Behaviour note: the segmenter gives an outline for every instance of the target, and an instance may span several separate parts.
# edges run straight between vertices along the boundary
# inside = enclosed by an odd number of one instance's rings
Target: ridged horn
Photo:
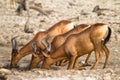
[[[16,39],[18,36],[16,36],[11,39],[12,45],[12,49],[17,50],[17,45],[18,47]]]
[[[35,40],[32,44],[33,51],[32,55],[37,56],[36,54],[37,52],[37,42]]]
[[[46,50],[49,44],[49,42],[47,40],[51,37],[49,36],[46,37],[41,40],[41,42],[44,46],[46,48]]]

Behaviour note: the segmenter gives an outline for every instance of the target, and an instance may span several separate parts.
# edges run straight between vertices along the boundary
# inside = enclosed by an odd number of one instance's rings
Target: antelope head
[[[51,43],[48,42],[48,39],[51,37],[49,36],[46,37],[41,40],[41,42],[45,48],[45,49],[40,52],[45,53],[47,53],[45,54],[50,53],[51,49]],[[37,55],[39,52],[37,48],[37,42],[35,40],[32,44],[33,52],[35,52],[31,54],[36,57],[37,57]]]

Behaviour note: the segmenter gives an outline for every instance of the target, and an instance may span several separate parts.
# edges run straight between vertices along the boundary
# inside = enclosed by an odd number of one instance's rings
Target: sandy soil
[[[33,5],[37,3],[41,3],[42,5],[42,9],[47,11],[48,10],[52,11],[51,13],[47,14],[47,16],[32,9],[30,9],[30,17],[29,28],[34,31],[32,32],[34,33],[25,33],[24,31],[24,27],[28,17],[26,11],[24,11],[22,15],[18,16],[15,12],[16,8],[7,8],[6,4],[6,0],[0,0],[0,80],[57,80],[107,80],[120,80],[120,52],[120,24],[120,1],[118,0],[29,0],[26,2],[30,4],[28,5]],[[64,19],[69,19],[75,22],[76,26],[78,24],[84,23],[91,24],[99,22],[103,22],[109,24],[112,30],[112,35],[110,40],[107,44],[108,47],[110,51],[109,65],[107,69],[102,69],[104,63],[105,55],[102,60],[99,64],[96,70],[90,70],[91,66],[87,67],[86,66],[86,70],[66,70],[67,66],[63,67],[56,67],[54,64],[51,69],[52,70],[42,70],[38,68],[31,70],[27,70],[28,67],[30,62],[31,56],[32,55],[27,56],[21,60],[18,64],[19,66],[20,64],[20,68],[10,70],[3,67],[10,64],[11,54],[11,38],[17,35],[19,35],[19,37],[18,41],[19,47],[21,47],[27,43],[36,33],[42,29],[47,29],[53,25],[55,23]],[[97,5],[99,5],[101,9],[107,9],[101,11],[101,15],[98,16],[96,12],[92,12],[94,8]],[[90,64],[93,64],[95,60],[94,53],[93,53],[89,61]],[[80,62],[85,60],[86,56],[87,55],[80,57]],[[41,64],[39,64],[40,68]]]

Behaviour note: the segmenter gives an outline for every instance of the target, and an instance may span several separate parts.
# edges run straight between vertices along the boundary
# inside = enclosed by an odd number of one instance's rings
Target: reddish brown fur
[[[102,57],[104,52],[105,52],[106,56],[106,58],[104,66],[105,68],[107,65],[109,55],[109,51],[103,42],[104,42],[109,33],[109,29],[107,28],[110,28],[106,25],[102,23],[98,23],[93,25],[92,26],[78,34],[74,34],[69,36],[63,44],[64,45],[62,45],[56,50],[49,55],[43,52],[44,56],[48,57],[47,58],[46,57],[42,66],[42,69],[49,69],[52,64],[56,62],[64,59],[68,59],[69,60],[69,64],[68,69],[73,69],[77,67],[78,58],[83,55],[88,54],[89,54],[93,51],[95,51],[95,54],[100,54],[100,55],[93,66],[92,65],[92,69],[95,68],[96,68],[97,64],[98,64]]]
[[[54,25],[49,29],[43,32],[38,32],[33,39],[24,46],[17,52],[19,53],[17,53],[13,51],[12,54],[11,63],[11,67],[15,67],[21,58],[33,52],[32,45],[31,47],[32,43],[32,42],[37,41],[37,49],[39,50],[43,50],[45,48],[41,43],[41,39],[45,38],[46,36],[50,36],[49,42],[51,42],[56,35],[62,34],[68,31],[74,27],[73,25],[71,21],[65,20],[63,20],[59,22]],[[72,25],[71,25],[68,27],[69,24],[72,24]]]
[[[84,30],[89,27],[89,25],[83,24],[76,26],[75,28],[71,30],[64,34],[59,35],[54,38],[51,44],[52,44],[51,49],[51,53],[56,50],[59,46],[63,44],[66,39],[69,35],[78,33]],[[39,62],[43,61],[44,58],[43,54],[38,54],[38,56],[34,57],[32,57],[31,66],[30,64],[30,69],[35,68],[39,63]]]

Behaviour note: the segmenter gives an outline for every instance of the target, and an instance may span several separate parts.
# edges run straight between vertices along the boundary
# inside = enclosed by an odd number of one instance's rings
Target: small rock
[[[103,78],[105,80],[111,80],[110,74],[105,74]]]
[[[1,70],[0,68],[0,73],[11,74],[12,72],[10,70],[2,68]]]
[[[1,68],[5,65],[3,63],[0,63],[0,68]]]

